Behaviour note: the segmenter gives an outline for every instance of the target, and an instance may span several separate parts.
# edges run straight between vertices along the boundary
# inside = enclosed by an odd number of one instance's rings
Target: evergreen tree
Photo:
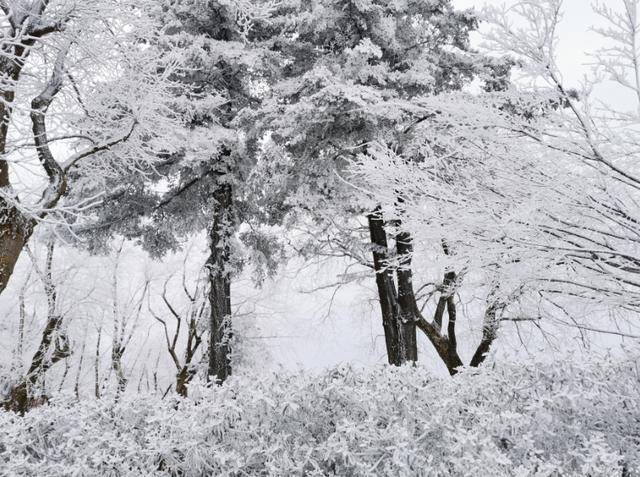
[[[208,261],[211,315],[209,375],[224,380],[229,373],[231,323],[230,274],[238,269],[238,255],[232,247],[234,237],[241,237],[263,264],[273,269],[279,249],[275,238],[264,233],[265,226],[288,225],[312,217],[323,232],[316,235],[332,246],[344,246],[350,256],[363,247],[361,230],[352,230],[355,217],[366,217],[374,257],[360,260],[375,270],[382,312],[389,363],[398,364],[417,360],[415,298],[411,282],[412,239],[398,220],[386,222],[376,204],[358,194],[342,179],[353,156],[365,152],[372,140],[401,148],[411,136],[413,124],[429,119],[418,116],[417,98],[460,88],[479,77],[486,90],[505,87],[509,70],[508,63],[480,55],[469,48],[469,34],[477,25],[473,13],[455,11],[447,0],[402,2],[327,0],[307,3],[292,1],[240,5],[224,2],[183,1],[165,3],[166,32],[173,38],[166,44],[167,53],[188,58],[189,67],[180,80],[191,87],[190,95],[176,98],[176,105],[182,110],[189,139],[181,153],[166,156],[164,165],[139,182],[118,186],[99,220],[106,237],[115,231],[139,240],[156,255],[179,246],[180,237],[202,228],[209,229],[210,257]],[[338,221],[349,236],[330,240],[325,233]],[[240,223],[251,224],[250,233],[238,234]],[[388,248],[394,238],[396,251]]]
[[[263,94],[262,85],[277,67],[278,55],[262,48],[255,41],[256,32],[272,10],[269,3],[238,4],[234,2],[181,0],[163,2],[162,20],[165,25],[163,46],[166,56],[181,58],[184,66],[174,80],[182,84],[187,92],[174,97],[174,107],[182,116],[182,131],[176,131],[176,136],[182,137],[178,153],[165,154],[161,163],[136,180],[113,184],[113,193],[84,230],[93,238],[93,247],[99,246],[116,232],[137,241],[154,256],[160,256],[168,251],[177,249],[184,238],[200,230],[208,230],[210,254],[206,264],[208,280],[209,313],[208,375],[221,383],[231,374],[231,276],[241,268],[235,242],[239,224],[253,212],[243,199],[242,188],[245,175],[252,165],[252,159],[242,149],[242,131],[237,128],[234,121],[240,111],[258,105]],[[273,241],[258,231],[241,234],[247,243],[256,245],[258,251],[265,259],[259,273],[275,267],[268,255],[272,250]]]

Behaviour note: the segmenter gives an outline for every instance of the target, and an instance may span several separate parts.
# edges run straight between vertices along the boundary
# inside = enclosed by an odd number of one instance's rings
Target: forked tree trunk
[[[408,362],[415,362],[418,358],[417,348],[416,327],[418,312],[411,277],[411,255],[412,249],[410,235],[400,233],[396,239],[398,254],[400,258],[400,267],[390,268],[388,242],[381,209],[377,208],[373,213],[369,214],[368,219],[370,233],[373,249],[374,269],[376,273],[376,282],[383,321],[387,354],[389,364],[398,366]],[[395,268],[398,285],[397,290],[393,276]]]
[[[381,212],[379,208],[368,216],[368,221],[371,240],[373,247],[373,260],[378,294],[382,317],[382,322],[385,338],[387,356],[389,364],[398,366],[402,364],[398,347],[398,336],[399,310],[392,272],[388,267],[388,248],[387,237]]]
[[[26,217],[0,196],[0,295],[5,289],[24,246],[32,234],[35,222]],[[6,144],[12,113],[12,105],[15,99],[15,87],[7,87],[0,92],[0,190],[6,193],[11,193],[11,185],[9,175],[9,164],[4,158],[6,151]],[[0,58],[0,76],[4,77],[5,86],[12,83],[17,83],[35,38],[33,39],[25,39],[14,44],[8,42],[3,46]]]
[[[231,345],[232,331],[229,265],[230,249],[230,242],[233,232],[232,201],[232,184],[224,183],[217,186],[214,196],[216,202],[214,212],[214,219],[210,232],[210,254],[207,264],[210,286],[209,294],[210,310],[209,354],[208,373],[209,380],[214,378],[217,384],[223,383],[231,374]]]
[[[188,386],[192,379],[196,375],[196,370],[193,365],[193,361],[196,353],[201,343],[201,337],[197,332],[197,323],[192,319],[189,324],[189,328],[184,363],[180,369],[176,377],[176,391],[180,396],[187,397],[188,395]]]
[[[392,267],[388,266],[391,259],[382,211],[379,207],[367,216],[372,245],[377,288],[382,315],[388,361],[391,365],[400,365],[418,360],[416,329],[420,328],[432,344],[451,375],[457,374],[457,370],[463,363],[458,353],[456,330],[457,311],[454,296],[457,278],[455,272],[449,270],[445,273],[441,292],[432,321],[427,321],[423,316],[418,306],[413,285],[412,263],[413,241],[410,233],[402,231],[396,235],[396,264]],[[506,307],[503,303],[490,296],[484,318],[482,339],[470,362],[470,366],[475,367],[482,363],[497,335],[499,324],[498,314]],[[400,228],[401,222],[396,220],[393,225]],[[449,253],[446,243],[443,243],[445,254]],[[445,329],[444,316],[448,317]]]

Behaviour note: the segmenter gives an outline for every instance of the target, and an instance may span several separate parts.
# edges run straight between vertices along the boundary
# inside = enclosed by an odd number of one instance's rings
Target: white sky
[[[566,87],[579,89],[581,81],[591,71],[589,54],[594,52],[605,45],[602,38],[596,33],[590,30],[593,26],[600,27],[604,25],[604,20],[593,12],[591,0],[564,0],[562,20],[557,31],[558,40],[557,61]],[[593,90],[598,98],[615,107],[623,110],[629,108],[630,103],[629,93],[621,88],[610,83],[603,83]],[[473,8],[480,10],[485,6],[515,5],[520,0],[453,0],[453,5],[459,9]],[[622,7],[622,0],[600,0],[599,4],[603,4],[615,10]],[[474,35],[473,39],[478,47],[481,43],[481,35]],[[631,98],[633,103],[635,108],[635,100]]]
[[[564,0],[563,5],[564,16],[558,31],[558,36],[560,40],[558,54],[558,63],[563,72],[565,79],[568,83],[577,83],[589,69],[585,64],[588,60],[587,52],[597,49],[602,44],[598,36],[589,30],[592,25],[601,25],[602,21],[593,12],[591,6],[592,2],[588,0]],[[484,1],[472,0],[453,0],[453,5],[460,9],[473,8],[478,10],[482,9],[483,5],[496,6],[517,4],[518,0],[488,0]],[[606,0],[607,4],[614,6],[618,3],[622,4],[622,0]]]

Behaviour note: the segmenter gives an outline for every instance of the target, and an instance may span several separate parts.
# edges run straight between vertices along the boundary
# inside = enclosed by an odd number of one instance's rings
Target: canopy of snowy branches
[[[14,475],[638,475],[638,380],[640,289],[640,0],[597,1],[589,8],[578,0],[488,0],[484,6],[457,0],[0,0],[0,428],[0,467]]]

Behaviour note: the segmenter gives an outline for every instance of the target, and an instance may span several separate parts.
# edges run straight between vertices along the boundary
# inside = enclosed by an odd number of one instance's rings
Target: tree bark
[[[207,264],[210,286],[209,292],[210,316],[208,379],[215,379],[216,384],[222,384],[231,374],[231,343],[232,333],[229,265],[230,251],[230,241],[233,233],[232,200],[232,186],[228,183],[223,183],[218,185],[214,194],[215,204],[213,225],[210,230],[210,254]]]
[[[192,317],[189,322],[187,342],[185,355],[184,364],[177,374],[176,381],[176,392],[183,397],[187,397],[188,393],[188,385],[196,372],[193,366],[192,362],[201,343],[201,337],[197,332],[197,325],[195,319]]]
[[[183,397],[187,397],[188,393],[188,388],[187,386],[190,380],[189,372],[189,368],[185,365],[179,372],[176,377],[176,387],[175,389],[177,394]]]
[[[411,235],[407,232],[400,232],[396,237],[396,249],[398,254],[399,262],[396,272],[398,283],[398,302],[400,306],[400,319],[399,328],[401,332],[399,339],[400,354],[403,362],[410,361],[414,362],[418,360],[416,329],[416,322],[418,321],[420,314],[417,304],[413,286],[413,279],[411,265],[412,261],[413,247]]]
[[[14,206],[7,202],[4,198],[0,197],[0,294],[5,290],[22,250],[32,233],[35,223],[26,217]],[[9,89],[1,93],[0,110],[0,189],[6,193],[11,193],[11,187],[8,162],[2,158],[6,152],[6,143],[12,111],[11,107],[15,94],[13,90]],[[16,66],[1,65],[0,72],[2,76],[9,77],[15,82],[19,76],[20,72]]]
[[[381,209],[377,208],[374,212],[368,215],[368,221],[371,240],[373,247],[373,257],[377,288],[382,317],[382,323],[385,336],[386,351],[389,364],[399,366],[404,362],[400,359],[399,344],[399,308],[396,290],[392,272],[388,267],[388,243]]]
[[[498,314],[504,306],[503,304],[498,301],[492,301],[488,306],[485,313],[481,340],[470,362],[470,366],[477,367],[484,362],[485,358],[497,336],[499,325],[499,319]]]
[[[116,399],[118,399],[121,394],[124,393],[128,384],[128,380],[126,376],[124,367],[122,363],[122,357],[125,351],[121,343],[114,340],[112,344],[111,364],[116,376]]]
[[[13,206],[7,203],[4,199],[0,198],[0,294],[5,290],[23,249],[32,234],[35,223],[34,221],[26,217]]]
[[[412,258],[413,250],[413,241],[410,233],[402,231],[398,232],[395,238],[398,263],[394,270],[397,280],[397,291],[393,276],[393,270],[389,266],[390,258],[384,220],[380,206],[367,216],[373,249],[374,269],[376,273],[376,282],[382,315],[389,364],[396,365],[418,361],[416,329],[419,328],[427,336],[450,374],[455,376],[458,368],[464,364],[458,353],[456,330],[457,311],[454,296],[457,277],[455,271],[447,271],[444,276],[441,292],[432,322],[428,322],[423,316],[418,306],[413,285]],[[488,307],[485,313],[482,339],[469,365],[477,367],[483,362],[488,351],[496,337],[499,321],[497,314],[504,305],[493,301]],[[443,319],[446,311],[448,318],[446,333],[443,327]],[[398,229],[402,225],[399,219],[393,222]],[[443,242],[445,254],[449,254],[448,246]]]

